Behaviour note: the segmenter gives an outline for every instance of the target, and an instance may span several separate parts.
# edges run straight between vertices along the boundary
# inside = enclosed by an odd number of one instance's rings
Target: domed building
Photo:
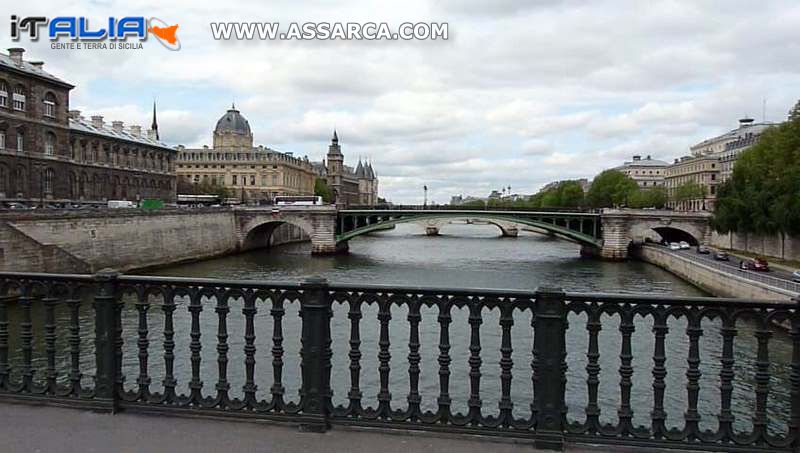
[[[214,129],[212,146],[204,146],[200,148],[187,148],[179,145],[176,169],[178,181],[178,193],[193,193],[221,186],[227,188],[232,197],[243,202],[255,202],[263,200],[272,200],[275,196],[294,195],[313,195],[314,191],[315,172],[308,157],[298,158],[290,152],[281,152],[261,145],[253,146],[253,133],[247,120],[233,104],[218,120]]]

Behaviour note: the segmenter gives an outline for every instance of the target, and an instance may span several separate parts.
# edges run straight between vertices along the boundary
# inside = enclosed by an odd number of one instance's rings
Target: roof
[[[235,109],[235,105],[232,105],[231,107],[218,121],[215,128],[215,133],[226,132],[232,132],[245,135],[251,135],[251,130],[248,121],[241,115],[239,111]]]
[[[70,130],[108,137],[115,139],[120,139],[144,145],[165,148],[172,150],[168,145],[153,138],[149,138],[146,133],[138,135],[133,134],[130,130],[115,131],[107,122],[100,129],[94,126],[84,118],[80,117],[79,119],[69,118],[69,126]]]
[[[30,74],[40,78],[46,79],[52,82],[73,88],[73,85],[45,71],[39,66],[31,64],[30,62],[24,61],[19,65],[14,62],[9,55],[0,53],[0,68],[8,68]]]
[[[653,167],[668,166],[669,164],[668,162],[656,159],[646,158],[648,159],[643,159],[631,161],[626,161],[623,165],[623,167],[639,166],[642,167]]]

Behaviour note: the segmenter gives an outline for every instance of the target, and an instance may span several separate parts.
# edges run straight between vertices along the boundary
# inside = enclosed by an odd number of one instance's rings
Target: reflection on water
[[[451,225],[442,228],[442,237],[427,237],[417,225],[400,225],[395,229],[350,241],[350,254],[328,257],[310,257],[308,244],[298,244],[157,270],[158,275],[278,281],[299,280],[312,275],[322,276],[333,282],[527,289],[558,286],[566,290],[663,294],[693,296],[703,293],[660,268],[636,261],[617,263],[580,258],[578,245],[556,239],[522,232],[519,238],[500,238],[494,225]],[[665,408],[669,427],[682,427],[687,404],[686,377],[688,342],[685,319],[671,320],[669,326]],[[700,399],[701,429],[716,429],[720,403],[719,377],[721,352],[720,321],[705,319],[702,325]],[[652,390],[653,343],[652,318],[637,318],[632,341],[634,371],[632,397],[635,424],[648,425],[653,403]],[[734,408],[737,430],[750,430],[755,404],[754,379],[756,346],[752,326],[742,324],[736,338]],[[621,343],[618,318],[605,316],[600,334],[600,401],[602,422],[616,423],[619,403],[619,354]],[[588,334],[585,315],[569,315],[567,400],[570,420],[585,420]],[[779,332],[770,340],[771,378],[768,408],[772,431],[784,431],[789,416],[791,343],[785,333]],[[532,337],[530,313],[516,312],[512,330],[513,362],[512,396],[516,416],[528,417],[532,400],[530,372]],[[483,360],[481,390],[484,413],[499,413],[500,332],[498,311],[485,310],[481,334]],[[454,411],[467,412],[468,386],[469,328],[466,309],[453,309],[450,329],[452,362],[450,388]],[[439,388],[438,379],[439,329],[436,309],[423,308],[420,329],[422,362],[420,384],[424,409],[435,409]],[[405,407],[408,388],[407,359],[409,337],[406,307],[392,307],[390,387],[395,407]],[[362,388],[365,405],[377,406],[378,376],[378,337],[377,306],[362,307]],[[348,305],[335,305],[332,323],[334,403],[345,404],[350,381],[348,351],[350,320],[346,317]],[[256,318],[256,376],[259,398],[268,398],[272,380],[272,320],[267,302],[259,303]],[[228,373],[232,395],[241,397],[244,383],[244,319],[241,301],[232,300],[228,323],[229,362]],[[297,303],[289,303],[283,323],[285,356],[284,379],[287,399],[296,401],[299,388],[299,322]],[[216,333],[217,317],[209,300],[200,315],[202,333],[201,370],[205,394],[214,394],[217,377]],[[179,301],[175,314],[176,370],[180,389],[188,394],[190,322],[186,301]],[[151,391],[161,391],[164,375],[163,352],[163,313],[155,307],[148,312]],[[123,311],[125,387],[135,389],[138,371],[136,310],[130,302]],[[93,371],[93,320],[89,304],[82,306],[82,367],[87,384]],[[58,351],[67,351],[67,310],[58,308]],[[37,366],[44,366],[44,347],[41,333],[35,337]],[[12,340],[18,338],[19,311],[11,309]],[[20,355],[17,344],[12,344],[15,379],[19,378]],[[43,315],[38,307],[34,312],[35,331],[42,332]],[[69,370],[68,354],[59,355],[58,369]],[[43,381],[43,371],[36,378]]]

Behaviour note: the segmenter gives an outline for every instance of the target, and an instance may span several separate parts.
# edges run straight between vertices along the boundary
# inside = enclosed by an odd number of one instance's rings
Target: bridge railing
[[[379,205],[368,205],[362,206],[354,205],[346,208],[352,210],[445,210],[468,211],[518,211],[565,213],[600,213],[602,210],[586,208],[585,209],[567,208],[533,208],[506,206],[447,205],[397,205],[381,204]]]
[[[292,421],[309,430],[323,431],[333,424],[477,434],[528,439],[543,447],[558,448],[565,442],[593,442],[738,451],[796,450],[800,445],[800,304],[731,299],[566,293],[554,288],[531,291],[462,289],[330,284],[321,278],[292,283],[128,276],[107,272],[92,276],[0,273],[0,399],[53,401],[74,406]],[[740,351],[740,343],[756,342],[751,350]],[[268,375],[271,386],[259,385]]]

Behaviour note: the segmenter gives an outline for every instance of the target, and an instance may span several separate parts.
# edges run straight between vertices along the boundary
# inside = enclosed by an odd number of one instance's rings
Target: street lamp
[[[423,207],[424,209],[427,205],[427,192],[428,190],[427,185],[425,185],[423,186],[424,192],[424,200]]]

